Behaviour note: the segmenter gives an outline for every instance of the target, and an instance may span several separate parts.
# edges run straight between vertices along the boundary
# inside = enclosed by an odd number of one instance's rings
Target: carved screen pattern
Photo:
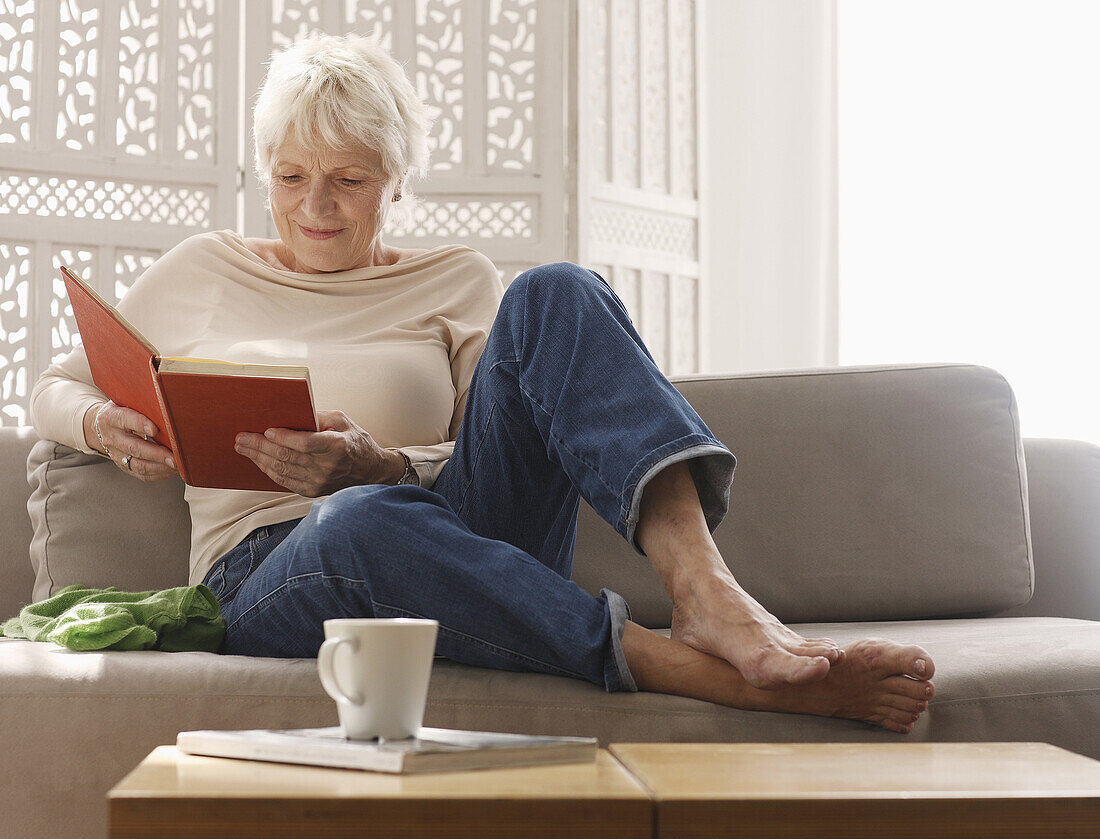
[[[449,241],[465,239],[532,239],[537,225],[534,201],[528,199],[502,200],[446,200],[422,199],[414,210],[412,219],[407,223],[391,222],[387,229],[391,236],[416,239],[437,238]]]
[[[115,252],[114,267],[115,267],[114,286],[110,294],[103,294],[113,303],[117,303],[144,271],[148,269],[162,253],[158,251],[145,249],[117,248]]]
[[[116,137],[119,148],[126,153],[141,157],[157,152],[160,45],[159,36],[159,0],[129,0],[121,5],[119,42],[118,95],[122,108],[116,122]]]
[[[58,245],[53,248],[50,291],[48,299],[48,307],[51,323],[51,337],[49,363],[55,362],[72,350],[76,343],[77,331],[75,320],[60,273],[60,268],[63,264],[79,276],[86,278],[95,276],[96,259],[98,254],[96,249],[77,245]]]
[[[433,130],[429,143],[433,171],[446,172],[458,169],[463,163],[463,130],[465,65],[463,51],[463,8],[461,0],[416,0],[416,37],[415,82],[419,95],[427,101],[433,118]]]
[[[58,43],[58,97],[56,136],[68,150],[81,151],[93,148],[96,142],[100,67],[101,59],[99,41],[101,31],[100,10],[94,0],[60,0],[58,5],[60,29]]]
[[[486,163],[491,170],[529,171],[533,168],[535,157],[535,140],[532,128],[535,122],[536,90],[536,59],[535,36],[537,24],[537,5],[535,1],[511,2],[490,0],[487,57]]]
[[[0,219],[6,214],[33,215],[48,219],[72,218],[158,223],[167,225],[206,228],[210,227],[212,195],[205,188],[126,182],[103,178],[28,175],[0,170]]]
[[[31,344],[33,327],[31,313],[32,289],[32,244],[25,242],[0,240],[0,397],[3,406],[0,410],[0,424],[25,425],[27,420],[27,403],[32,372],[29,368],[32,352]]]
[[[583,212],[581,260],[590,259],[606,267],[615,288],[659,366],[670,374],[697,372],[700,362],[699,229],[697,195],[695,28],[695,0],[580,0],[579,15],[581,34],[578,101],[581,143],[579,164],[586,174],[587,192],[577,197]]]
[[[0,149],[6,144],[29,145],[32,139],[32,93],[35,53],[35,18],[33,5],[20,0],[0,0]]]
[[[345,20],[348,30],[377,39],[386,50],[394,50],[393,38],[394,16],[393,0],[345,0]]]
[[[216,37],[216,0],[179,0],[179,15],[177,27],[177,102],[179,121],[176,130],[176,149],[185,161],[215,161],[216,91],[215,87],[216,69],[215,51]]]

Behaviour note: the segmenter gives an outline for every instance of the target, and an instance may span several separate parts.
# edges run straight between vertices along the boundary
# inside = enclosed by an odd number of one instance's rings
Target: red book
[[[210,359],[162,358],[155,347],[111,305],[66,267],[61,269],[95,385],[117,404],[140,412],[158,426],[156,441],[170,449],[183,480],[191,486],[287,492],[233,447],[239,432],[261,433],[275,427],[317,431],[308,368],[299,366],[240,364]]]

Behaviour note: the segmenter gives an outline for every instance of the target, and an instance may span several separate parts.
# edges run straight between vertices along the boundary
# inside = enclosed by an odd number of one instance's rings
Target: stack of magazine
[[[419,737],[402,740],[348,740],[340,727],[307,729],[222,731],[213,730],[180,732],[177,738],[177,749],[188,754],[354,769],[391,773],[462,771],[500,767],[587,762],[595,760],[599,744],[595,738],[575,737],[554,737],[456,730],[423,727]]]

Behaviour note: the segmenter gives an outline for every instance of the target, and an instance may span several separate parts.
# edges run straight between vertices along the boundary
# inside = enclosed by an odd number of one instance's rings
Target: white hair
[[[335,149],[360,144],[379,152],[386,175],[402,183],[407,175],[422,176],[428,167],[428,133],[431,123],[429,113],[400,64],[376,40],[356,35],[338,36],[314,34],[273,55],[254,107],[255,170],[266,190],[270,185],[272,157],[292,129],[300,139],[320,141]]]

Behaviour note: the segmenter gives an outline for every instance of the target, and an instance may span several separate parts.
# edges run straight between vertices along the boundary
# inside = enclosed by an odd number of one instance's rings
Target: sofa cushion
[[[679,379],[676,386],[738,459],[729,513],[714,535],[723,556],[743,586],[784,622],[903,619],[992,613],[1028,601],[1033,585],[1026,477],[1015,400],[1006,379],[991,369],[970,365],[940,364],[812,370]],[[607,586],[625,597],[635,619],[649,627],[669,626],[671,606],[647,560],[636,554],[583,504],[573,578],[591,592]]]
[[[901,736],[854,721],[736,710],[675,696],[650,693],[610,694],[586,682],[548,675],[494,671],[439,661],[432,671],[425,725],[531,733],[591,735],[609,742],[889,742],[1018,740],[1047,742],[1100,759],[1100,624],[1068,619],[1016,618],[795,626],[809,636],[831,636],[843,644],[870,635],[923,645],[935,660],[937,696],[910,735]],[[0,731],[5,732],[5,749],[0,758],[0,810],[19,836],[102,837],[106,828],[106,792],[157,745],[173,743],[179,729],[301,727],[336,725],[336,706],[322,691],[314,660],[253,658],[199,653],[128,652],[74,653],[50,644],[0,639]],[[56,808],[59,795],[67,806]]]
[[[94,588],[114,586],[124,591],[163,589],[186,584],[191,523],[183,495],[183,483],[177,478],[146,484],[122,473],[111,461],[49,441],[38,441],[32,449],[26,464],[31,493],[27,506],[34,532],[31,542],[31,562],[35,575],[33,601],[45,600],[67,585],[78,584]]]

